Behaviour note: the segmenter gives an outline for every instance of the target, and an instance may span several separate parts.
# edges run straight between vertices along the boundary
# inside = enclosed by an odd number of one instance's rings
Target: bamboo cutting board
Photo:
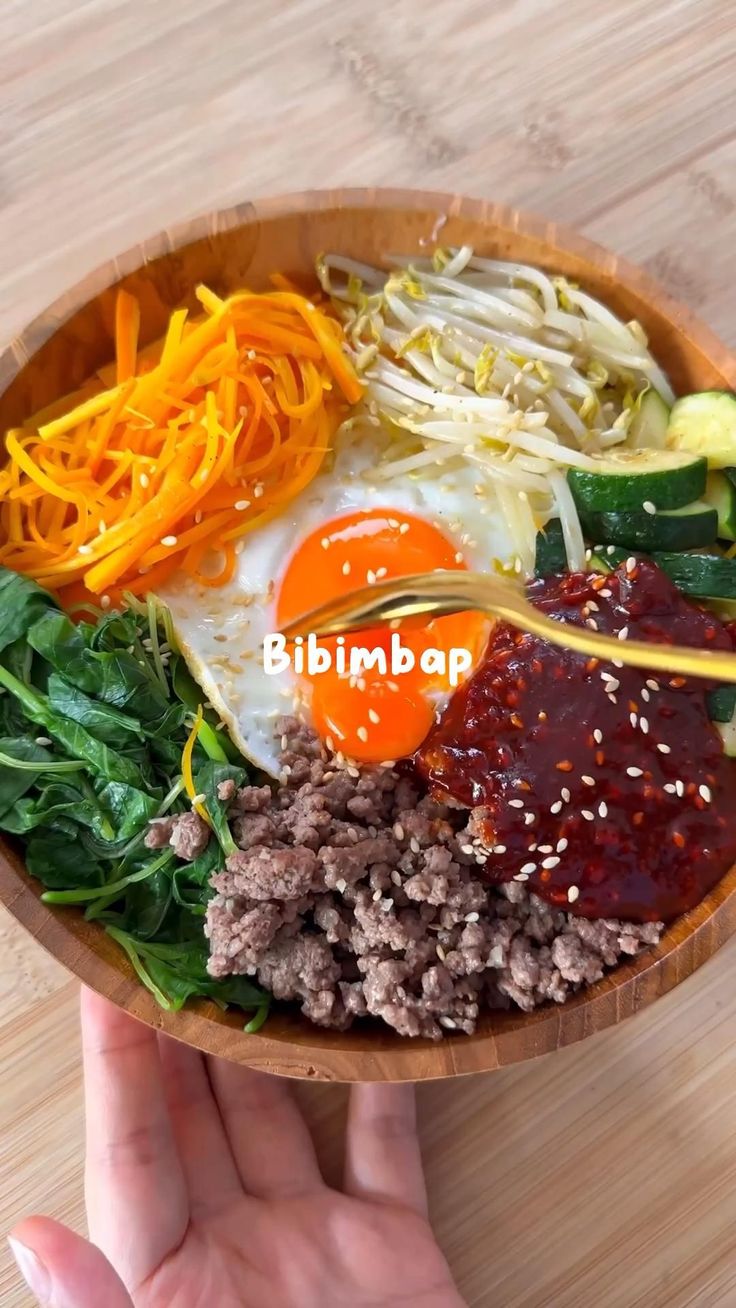
[[[474,0],[379,0],[374,3],[264,0],[40,0],[6,0],[0,8],[0,340],[6,340],[57,294],[101,261],[172,222],[252,195],[320,185],[397,183],[482,194],[570,223],[644,265],[734,345],[736,340],[734,216],[736,212],[736,123],[732,110],[736,28],[730,0],[507,0],[494,6]],[[736,947],[735,941],[694,977],[643,1015],[578,1047],[491,1076],[421,1087],[420,1110],[436,1229],[469,1303],[478,1308],[729,1308],[736,1302]],[[24,1212],[43,1211],[83,1227],[81,1106],[75,983],[5,916],[0,921],[0,1212],[3,1233]],[[330,1175],[338,1170],[344,1095],[334,1086],[301,1088]],[[0,1255],[0,1303],[11,1308],[30,1303],[4,1251]]]

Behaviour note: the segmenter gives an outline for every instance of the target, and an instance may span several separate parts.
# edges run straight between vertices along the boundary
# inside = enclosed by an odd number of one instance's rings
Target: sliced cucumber
[[[724,753],[729,757],[736,757],[736,713],[734,713],[728,721],[716,721],[715,725],[723,741]]]
[[[614,571],[617,567],[629,557],[629,551],[618,546],[610,545],[597,545],[592,548],[589,564],[589,570],[598,572],[607,573]]]
[[[707,693],[707,706],[709,715],[712,721],[719,723],[730,722],[736,712],[736,686],[729,685],[720,687]]]
[[[653,552],[652,558],[671,579],[682,593],[716,599],[736,599],[736,559],[729,559],[717,554],[695,553]]]
[[[682,508],[654,513],[642,512],[607,512],[587,513],[582,516],[584,530],[591,539],[628,547],[632,549],[678,551],[711,544],[716,540],[718,520],[716,510],[701,500]]]
[[[650,388],[641,395],[637,403],[629,428],[628,439],[634,448],[664,449],[670,414],[670,410],[661,395],[655,390]]]
[[[548,521],[543,529],[537,533],[535,548],[535,575],[540,578],[567,570],[568,564],[561,523],[557,517]]]
[[[708,474],[704,499],[718,512],[718,535],[720,539],[736,540],[736,468],[730,467],[720,471],[713,471]]]
[[[584,511],[643,511],[643,505],[648,503],[662,510],[681,508],[700,498],[706,487],[707,462],[705,458],[676,450],[622,449],[594,456],[597,466],[595,471],[572,469],[568,472],[568,481],[578,507]]]
[[[677,400],[672,409],[666,436],[666,448],[704,455],[712,468],[722,468],[736,465],[736,394],[728,391],[707,391],[689,395]]]

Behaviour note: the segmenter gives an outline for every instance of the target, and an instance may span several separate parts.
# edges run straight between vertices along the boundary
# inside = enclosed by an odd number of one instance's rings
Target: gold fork
[[[473,610],[504,620],[519,629],[545,638],[553,644],[600,659],[671,674],[698,676],[736,684],[736,652],[692,648],[624,640],[549,618],[528,601],[517,585],[501,577],[471,572],[438,570],[433,572],[386,580],[358,589],[304,614],[284,627],[281,632],[289,640],[312,633],[318,637],[335,636],[357,630],[385,625],[419,615],[438,616]]]

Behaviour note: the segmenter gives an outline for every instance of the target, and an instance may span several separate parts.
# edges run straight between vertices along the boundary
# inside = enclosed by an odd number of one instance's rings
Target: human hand
[[[347,1131],[345,1175],[342,1191],[330,1189],[322,1179],[309,1132],[286,1081],[200,1054],[151,1030],[85,989],[82,1000],[86,1120],[86,1203],[92,1244],[51,1219],[30,1216],[13,1229],[10,1242],[22,1272],[43,1308],[271,1308],[464,1308],[428,1222],[422,1165],[416,1133],[413,1089],[407,1086],[365,1085],[352,1088]]]

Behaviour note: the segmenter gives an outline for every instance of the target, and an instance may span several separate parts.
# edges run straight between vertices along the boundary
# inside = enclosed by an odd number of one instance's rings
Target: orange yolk
[[[358,647],[385,650],[387,669],[371,668],[352,677],[348,671],[341,675],[333,665],[338,642],[328,638],[319,643],[334,656],[330,670],[299,678],[310,704],[314,727],[330,747],[362,762],[379,762],[411,755],[424,740],[432,723],[437,702],[452,690],[447,669],[447,656],[452,648],[469,649],[474,663],[481,654],[489,629],[486,617],[468,612],[401,628],[400,643],[414,653],[414,669],[396,675],[391,668],[391,632],[387,627],[357,632],[345,638],[346,670],[350,665],[350,651]],[[316,529],[300,544],[287,565],[277,597],[276,620],[280,627],[315,607],[372,582],[440,569],[461,570],[466,566],[454,543],[432,524],[399,510],[383,509],[347,513]],[[429,648],[445,654],[445,672],[423,671],[419,659]]]

